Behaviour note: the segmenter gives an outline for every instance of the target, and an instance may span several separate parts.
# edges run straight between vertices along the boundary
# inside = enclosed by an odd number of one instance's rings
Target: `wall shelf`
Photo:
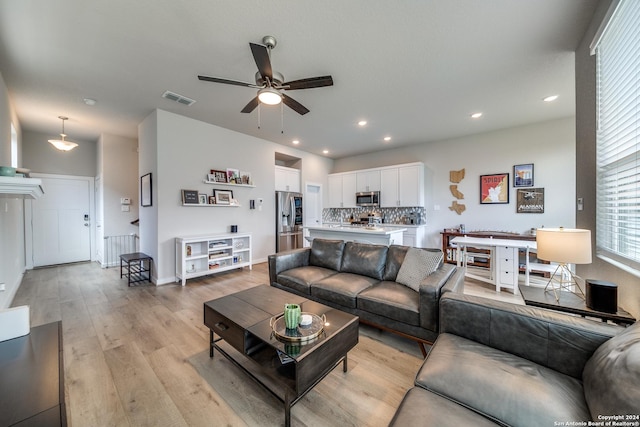
[[[195,204],[183,203],[182,206],[191,207],[241,207],[241,205],[237,204]]]
[[[0,176],[0,195],[4,195],[11,196],[36,199],[44,195],[44,192],[41,186],[42,182],[41,179],[34,178],[10,177]]]
[[[219,185],[227,187],[238,187],[253,188],[257,187],[255,185],[245,184],[240,184],[226,183],[213,181],[205,180],[203,182],[206,184]]]

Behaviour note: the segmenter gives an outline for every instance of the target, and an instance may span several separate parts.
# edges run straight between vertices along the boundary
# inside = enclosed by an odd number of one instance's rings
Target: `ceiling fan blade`
[[[301,115],[303,115],[309,112],[311,110],[309,110],[301,104],[292,98],[286,95],[287,94],[282,94],[283,99],[282,102],[290,108],[292,109]]]
[[[284,89],[287,90],[294,90],[314,88],[332,86],[333,84],[332,75],[318,77],[308,78],[283,83]]]
[[[250,43],[251,50],[258,69],[260,73],[263,78],[271,80],[273,79],[272,70],[269,54],[269,50],[265,45]]]
[[[259,104],[259,100],[257,96],[256,96],[240,111],[243,113],[251,113]]]
[[[246,87],[255,87],[253,88],[259,87],[254,84],[232,80],[224,79],[213,77],[203,76],[199,75],[198,78],[199,80],[203,81],[219,83],[228,84]]]

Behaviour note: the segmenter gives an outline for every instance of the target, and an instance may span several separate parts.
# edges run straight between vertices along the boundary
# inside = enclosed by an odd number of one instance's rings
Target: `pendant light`
[[[64,132],[64,124],[65,120],[68,120],[68,117],[61,116],[57,117],[62,120],[62,128],[61,139],[51,139],[47,141],[60,151],[69,151],[78,146],[78,144],[70,141],[65,140],[66,136],[67,136]]]

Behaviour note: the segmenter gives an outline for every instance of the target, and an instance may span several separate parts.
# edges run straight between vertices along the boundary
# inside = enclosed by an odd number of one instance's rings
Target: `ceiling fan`
[[[251,113],[261,102],[270,105],[276,105],[281,102],[301,115],[308,113],[308,109],[292,98],[283,93],[283,91],[316,88],[334,85],[331,75],[325,76],[308,78],[285,82],[282,74],[272,70],[270,56],[271,50],[278,44],[274,36],[265,36],[262,40],[263,44],[249,43],[258,71],[255,76],[255,84],[213,77],[198,75],[199,80],[254,88],[258,89],[258,94],[240,112],[245,113]]]

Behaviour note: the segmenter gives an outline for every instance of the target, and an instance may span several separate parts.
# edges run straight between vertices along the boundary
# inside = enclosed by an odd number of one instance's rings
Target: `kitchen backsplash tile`
[[[383,218],[384,223],[391,224],[404,224],[409,222],[412,216],[417,219],[413,220],[419,224],[426,224],[426,209],[422,207],[385,208],[369,208],[360,207],[356,208],[327,208],[323,209],[323,222],[338,222],[342,221],[347,222],[352,218],[357,219],[367,216],[367,214],[372,213]]]

